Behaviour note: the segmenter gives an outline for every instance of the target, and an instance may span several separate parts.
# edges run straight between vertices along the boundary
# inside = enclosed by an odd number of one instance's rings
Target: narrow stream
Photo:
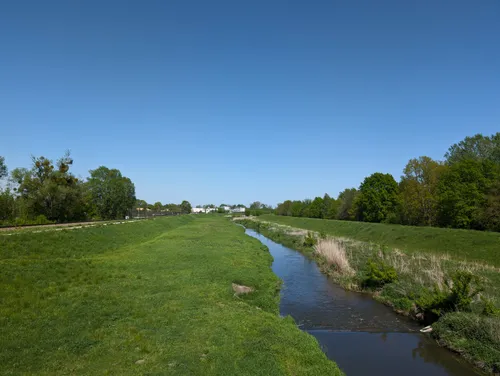
[[[326,355],[337,363],[348,376],[366,375],[445,376],[460,376],[481,375],[474,368],[447,350],[438,346],[434,341],[419,332],[420,327],[414,322],[393,312],[390,308],[381,304],[364,294],[346,291],[322,274],[315,262],[307,258],[300,253],[272,241],[253,230],[246,229],[247,234],[259,240],[268,247],[274,259],[272,270],[284,281],[281,293],[280,314],[292,316],[302,329],[316,337]]]

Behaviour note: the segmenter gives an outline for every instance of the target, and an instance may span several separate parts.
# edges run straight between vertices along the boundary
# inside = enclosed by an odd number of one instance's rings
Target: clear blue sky
[[[439,160],[451,144],[476,133],[491,134],[500,130],[500,0],[348,1],[189,1],[95,1],[3,1],[0,6],[0,154],[5,156],[9,168],[28,166],[30,154],[47,156],[55,159],[70,148],[75,159],[74,170],[81,177],[100,165],[117,168],[134,181],[138,197],[149,201],[179,202],[185,198],[195,204],[246,203],[256,200],[274,204],[285,199],[301,199],[327,193],[335,195],[345,187],[358,186],[364,177],[374,172],[389,172],[398,179],[407,160],[424,154]]]

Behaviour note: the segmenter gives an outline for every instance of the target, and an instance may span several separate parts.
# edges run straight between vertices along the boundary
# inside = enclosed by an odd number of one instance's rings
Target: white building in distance
[[[229,210],[233,213],[245,213],[246,208],[244,207],[236,207],[236,208]]]
[[[191,212],[194,213],[207,213],[214,212],[218,209],[214,208],[192,208]]]

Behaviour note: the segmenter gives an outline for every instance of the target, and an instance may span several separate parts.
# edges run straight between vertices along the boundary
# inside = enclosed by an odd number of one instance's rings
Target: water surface
[[[432,340],[418,331],[420,327],[414,321],[398,315],[389,308],[375,301],[368,295],[344,290],[321,273],[317,264],[300,253],[272,241],[253,230],[246,229],[247,234],[258,239],[268,247],[274,259],[272,270],[284,281],[281,293],[280,311],[282,315],[291,315],[302,329],[316,337],[326,355],[337,363],[348,376],[366,375],[445,376],[462,376],[481,375],[478,371],[446,349],[440,347]]]

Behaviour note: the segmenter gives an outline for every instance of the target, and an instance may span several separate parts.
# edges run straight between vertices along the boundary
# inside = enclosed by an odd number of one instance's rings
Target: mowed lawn
[[[267,249],[256,240],[245,235],[243,229],[218,216],[185,216],[133,223],[39,233],[21,232],[14,235],[0,235],[0,374],[5,375],[35,374],[40,375],[335,375],[340,373],[336,365],[328,360],[313,337],[299,330],[291,319],[278,317],[278,306],[280,282],[270,269],[272,259]],[[257,289],[254,293],[240,298],[233,295],[231,282],[247,285]]]
[[[500,267],[500,233],[430,227],[421,227],[359,222],[292,217],[271,215],[264,215],[257,218],[260,220],[267,221],[289,226],[327,234],[339,237],[343,237],[366,242],[371,242],[407,251],[429,252],[439,254],[447,254],[456,259],[482,262],[494,266]]]

